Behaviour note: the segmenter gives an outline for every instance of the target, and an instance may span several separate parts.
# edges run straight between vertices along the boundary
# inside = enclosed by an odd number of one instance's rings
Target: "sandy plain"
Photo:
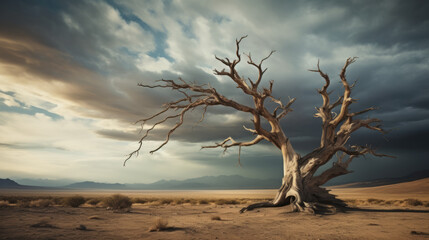
[[[353,209],[328,215],[312,215],[301,213],[291,213],[289,207],[260,209],[239,214],[239,210],[247,204],[225,205],[208,204],[194,205],[189,204],[165,205],[133,204],[131,211],[122,211],[116,212],[87,205],[77,208],[57,206],[44,208],[22,208],[14,206],[0,208],[0,239],[429,239],[429,206],[418,206],[383,204],[367,204],[364,199],[402,200],[400,199],[416,198],[423,201],[429,200],[429,178],[417,181],[371,188],[333,188],[332,191],[342,199],[359,200]],[[181,198],[217,198],[230,199],[245,198],[249,200],[274,197],[276,190],[230,190],[228,191],[148,191],[118,192],[131,197]],[[76,194],[87,196],[106,196],[114,192],[107,191],[87,192],[62,192],[0,191],[0,195],[40,195],[60,196]],[[168,220],[168,228],[164,231],[149,232],[148,230],[159,217]],[[83,224],[87,230],[77,229]],[[211,220],[218,216],[221,220]],[[38,227],[33,227],[39,223],[43,223]]]

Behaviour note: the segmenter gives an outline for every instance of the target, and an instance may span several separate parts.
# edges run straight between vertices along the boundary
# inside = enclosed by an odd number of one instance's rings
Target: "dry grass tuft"
[[[168,220],[165,218],[156,218],[152,226],[149,228],[149,232],[157,231],[161,231],[169,229],[168,228]]]
[[[97,204],[98,204],[103,200],[100,198],[93,198],[89,199],[85,202],[88,204],[93,206],[97,206]]]
[[[221,217],[219,216],[211,216],[211,220],[213,220],[220,221],[221,219]]]
[[[22,200],[18,200],[17,205],[17,207],[24,208],[29,208],[30,206],[30,201]]]
[[[37,199],[39,200],[34,200],[29,203],[29,206],[32,207],[41,208],[45,208],[53,205],[53,204],[52,200],[48,199]]]
[[[414,206],[422,206],[423,204],[423,202],[417,199],[405,199],[404,201],[407,205]]]
[[[5,208],[9,207],[9,205],[8,201],[5,201],[1,200],[0,203],[0,208]]]
[[[129,209],[132,205],[133,204],[131,200],[128,196],[121,195],[119,194],[115,194],[105,199],[104,202],[106,205],[108,207],[114,210]]]
[[[75,208],[76,208],[85,203],[85,198],[81,196],[77,195],[75,196],[73,196],[64,198],[64,205],[69,206]]]
[[[398,200],[386,200],[370,198],[366,200],[364,200],[350,199],[346,200],[347,205],[351,206],[368,205],[373,205],[394,206],[407,207],[412,206],[420,206],[429,207],[429,201],[423,201],[416,199],[408,198],[410,199]]]

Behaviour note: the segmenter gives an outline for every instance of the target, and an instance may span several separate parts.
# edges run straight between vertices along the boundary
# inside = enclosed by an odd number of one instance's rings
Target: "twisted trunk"
[[[134,155],[138,155],[144,141],[152,130],[169,120],[174,119],[178,120],[175,125],[171,126],[166,136],[165,141],[150,153],[156,152],[168,143],[172,134],[184,123],[185,115],[199,107],[203,108],[202,116],[200,122],[204,119],[207,108],[213,106],[223,106],[253,115],[253,128],[243,126],[245,130],[255,136],[253,140],[247,141],[236,141],[231,136],[219,143],[201,148],[223,148],[225,152],[230,147],[238,147],[240,160],[241,147],[247,147],[257,144],[263,140],[270,142],[282,152],[284,171],[281,187],[272,201],[253,204],[240,210],[242,212],[261,207],[275,207],[287,205],[291,205],[294,211],[316,212],[321,211],[333,211],[335,206],[345,206],[344,202],[337,199],[325,189],[320,187],[332,178],[349,173],[347,168],[352,159],[369,153],[379,157],[388,155],[375,153],[369,146],[360,146],[356,145],[345,147],[352,134],[360,128],[365,128],[384,133],[380,125],[380,120],[375,118],[358,119],[357,116],[376,109],[372,107],[353,113],[348,107],[357,100],[351,97],[351,91],[354,85],[350,85],[346,78],[346,71],[349,65],[356,61],[356,57],[347,59],[340,73],[340,78],[345,92],[333,103],[330,98],[328,89],[331,81],[328,75],[321,70],[318,62],[317,69],[309,70],[317,73],[325,80],[325,84],[318,91],[322,98],[323,102],[321,106],[316,108],[317,112],[314,116],[322,119],[322,132],[319,148],[303,157],[296,153],[281,127],[280,122],[288,113],[292,111],[291,106],[296,99],[291,97],[287,103],[273,96],[273,87],[274,81],[270,81],[268,87],[260,87],[261,80],[267,68],[262,67],[263,62],[272,55],[273,51],[258,63],[254,62],[250,54],[245,54],[248,58],[247,63],[256,68],[258,74],[256,79],[244,78],[238,73],[236,67],[242,60],[239,47],[240,43],[246,36],[236,40],[235,59],[214,57],[227,68],[220,70],[214,70],[215,75],[227,77],[234,82],[237,88],[241,89],[242,93],[253,98],[254,106],[248,106],[223,95],[216,89],[207,84],[200,85],[188,82],[182,79],[174,80],[161,79],[157,85],[138,84],[146,88],[164,88],[179,92],[185,96],[181,98],[170,102],[164,105],[163,109],[152,115],[135,122],[143,125],[152,120],[159,119],[148,128],[140,139],[138,148],[129,154],[124,163]],[[318,176],[314,176],[315,172],[339,152],[343,155],[337,155],[337,159],[331,167]],[[266,99],[274,103],[274,109],[266,107]],[[261,122],[268,122],[271,129],[266,128]],[[349,158],[343,160],[347,154]]]
[[[308,156],[301,158],[294,150],[290,143],[287,139],[285,143],[281,145],[281,149],[283,158],[284,174],[282,184],[273,200],[268,202],[263,202],[250,205],[240,210],[241,213],[252,210],[256,208],[269,207],[278,207],[290,205],[293,211],[313,213],[318,212],[335,212],[337,207],[342,207],[346,206],[344,202],[338,199],[327,190],[321,186],[329,180],[334,177],[348,173],[348,171],[337,164],[337,168],[332,168],[320,175],[315,177],[311,176],[315,173],[311,173],[315,167],[326,159],[330,159],[333,155],[326,152],[319,152],[317,157],[312,157],[310,161],[306,161]],[[309,169],[304,167],[307,163],[313,167]]]

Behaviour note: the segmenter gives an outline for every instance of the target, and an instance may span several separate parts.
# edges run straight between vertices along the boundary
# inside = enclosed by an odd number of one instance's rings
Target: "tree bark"
[[[175,119],[179,120],[170,129],[164,142],[150,153],[156,152],[168,143],[172,134],[184,123],[184,118],[187,113],[199,107],[203,107],[201,122],[204,118],[207,108],[211,106],[222,106],[234,109],[251,115],[254,129],[243,126],[245,130],[255,136],[253,140],[241,142],[229,137],[221,142],[211,146],[205,146],[201,148],[223,148],[225,152],[229,147],[239,147],[239,161],[241,148],[257,144],[263,140],[270,142],[281,151],[283,160],[283,173],[282,184],[275,197],[272,201],[253,204],[240,210],[243,212],[262,207],[276,207],[290,205],[294,211],[311,212],[333,212],[337,206],[345,206],[344,202],[338,199],[327,190],[321,186],[331,179],[351,172],[347,168],[352,159],[368,153],[377,156],[389,156],[375,153],[370,146],[354,146],[345,147],[352,134],[360,128],[365,128],[385,133],[379,124],[380,120],[375,118],[355,119],[360,115],[376,109],[372,107],[356,112],[351,112],[349,106],[357,100],[350,97],[354,84],[350,85],[346,78],[346,71],[349,65],[355,62],[356,58],[348,58],[340,72],[340,77],[344,90],[343,94],[335,102],[331,103],[328,89],[331,81],[328,75],[321,70],[318,61],[316,70],[309,70],[317,73],[324,79],[325,83],[318,91],[323,101],[322,106],[316,108],[317,112],[314,116],[322,119],[322,132],[319,147],[310,153],[302,157],[296,153],[281,127],[280,122],[288,113],[292,111],[291,106],[296,98],[290,98],[286,104],[279,99],[273,96],[273,87],[274,81],[270,81],[268,87],[260,87],[261,80],[267,68],[262,67],[263,62],[275,52],[273,51],[258,63],[254,62],[250,54],[245,54],[248,58],[247,63],[257,69],[258,75],[256,80],[242,78],[235,67],[242,61],[239,44],[246,36],[236,40],[235,59],[214,57],[227,68],[220,70],[214,70],[215,75],[227,77],[234,82],[237,88],[241,89],[242,93],[253,98],[253,107],[240,103],[220,93],[209,84],[200,85],[188,82],[180,78],[176,80],[159,79],[160,84],[156,85],[138,84],[145,88],[165,88],[180,92],[184,97],[164,105],[160,112],[135,122],[143,125],[152,120],[158,119],[152,126],[147,129],[139,141],[139,147],[134,151],[130,153],[124,163],[134,155],[137,156],[144,141],[152,130],[169,120]],[[317,176],[313,176],[319,168],[329,162],[334,155],[340,153],[332,167],[326,170]],[[266,107],[266,99],[272,100],[275,107]],[[268,122],[271,129],[266,128],[262,123],[264,121]],[[167,115],[160,119],[162,115]]]
[[[282,181],[282,184],[273,200],[268,202],[264,202],[253,204],[241,209],[240,212],[243,213],[257,208],[270,207],[280,207],[290,205],[293,211],[298,212],[318,213],[335,212],[337,207],[342,207],[346,206],[344,202],[338,199],[327,190],[321,187],[320,186],[337,174],[337,169],[331,170],[332,174],[322,179],[320,177],[310,178],[310,181],[306,181],[301,172],[300,167],[303,160],[294,150],[289,141],[286,141],[281,148],[283,158],[284,174]],[[343,168],[337,168],[339,169],[343,172]]]

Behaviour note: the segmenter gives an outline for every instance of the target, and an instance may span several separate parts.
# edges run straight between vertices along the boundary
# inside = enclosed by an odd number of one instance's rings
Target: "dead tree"
[[[162,79],[158,85],[138,84],[145,88],[165,88],[177,91],[183,94],[183,98],[165,104],[162,110],[151,116],[138,121],[138,123],[144,124],[151,120],[157,120],[145,133],[140,139],[138,149],[130,153],[126,161],[132,156],[138,154],[146,137],[156,127],[170,119],[178,119],[177,123],[171,127],[164,142],[154,149],[150,153],[156,152],[169,142],[171,134],[183,124],[185,115],[190,111],[198,107],[203,107],[202,121],[208,107],[218,105],[233,108],[238,111],[245,112],[252,116],[253,128],[243,127],[255,136],[253,140],[241,142],[229,137],[221,142],[211,146],[205,146],[201,148],[220,148],[227,149],[233,147],[244,147],[251,146],[265,140],[271,143],[282,152],[283,164],[283,174],[282,184],[276,196],[272,201],[253,204],[240,210],[243,212],[261,207],[275,207],[291,205],[293,210],[310,212],[332,210],[339,206],[345,206],[344,202],[338,199],[321,186],[332,178],[346,174],[350,172],[347,168],[353,158],[367,154],[378,156],[388,156],[375,153],[369,146],[346,146],[352,134],[360,128],[366,128],[384,133],[379,124],[381,120],[374,118],[358,119],[357,116],[376,109],[372,107],[358,112],[351,112],[349,106],[356,100],[351,97],[351,91],[353,87],[346,79],[346,71],[350,64],[354,63],[356,58],[348,58],[339,74],[344,90],[344,94],[332,102],[328,91],[331,81],[328,75],[321,70],[318,62],[317,69],[309,71],[318,73],[324,80],[324,85],[318,92],[323,100],[322,106],[318,107],[315,116],[322,119],[322,132],[319,147],[304,156],[300,156],[294,149],[289,139],[281,128],[280,122],[290,111],[295,98],[291,99],[286,103],[272,95],[274,82],[270,80],[268,87],[262,88],[260,86],[263,76],[267,69],[262,67],[263,62],[271,56],[274,51],[257,63],[252,58],[250,54],[245,54],[247,58],[247,63],[256,68],[258,74],[256,79],[245,79],[237,72],[236,67],[242,59],[240,52],[240,43],[246,36],[236,40],[235,59],[222,58],[214,57],[227,68],[213,71],[215,75],[230,78],[243,93],[252,97],[254,106],[248,106],[225,96],[209,85],[199,85],[188,82],[180,78],[176,81]],[[332,167],[315,177],[316,171],[330,160],[336,154],[338,158]],[[267,101],[272,101],[277,106],[272,111],[268,110],[266,105]],[[262,118],[269,123],[269,129],[264,128],[261,123]]]

